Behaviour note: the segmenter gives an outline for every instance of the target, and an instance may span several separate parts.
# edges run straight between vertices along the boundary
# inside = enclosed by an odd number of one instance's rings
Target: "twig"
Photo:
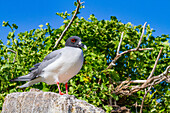
[[[142,90],[148,87],[158,84],[163,81],[166,80],[168,80],[170,77],[170,76],[168,76],[170,68],[170,66],[168,66],[164,72],[159,75],[151,77],[150,79],[144,80],[134,80],[128,81],[128,80],[121,82],[121,84],[115,88],[115,93],[118,94],[127,95],[131,95],[136,92],[140,90]],[[128,83],[144,83],[141,85],[130,86],[126,86],[131,84]],[[121,81],[117,82],[120,83],[120,82]],[[144,84],[145,82],[145,85],[143,85]]]
[[[16,60],[16,56],[17,54],[14,50],[10,49],[6,49],[8,50],[16,54],[15,55],[15,56],[13,60],[13,64]]]
[[[138,45],[136,49],[138,50],[142,40],[145,29],[145,27],[147,23],[146,21],[145,24],[144,24],[142,32]]]
[[[112,61],[106,69],[106,70],[112,68],[113,66],[114,64],[115,66],[116,61],[123,55],[127,53],[133,52],[136,51],[140,51],[149,50],[153,50],[153,48],[145,48],[141,49],[137,49],[139,50],[135,49],[131,49],[123,52],[118,55],[113,59],[115,60],[112,60]]]
[[[146,82],[144,83],[143,83],[142,87],[145,86],[147,85],[145,84],[147,84],[149,80],[152,76],[154,72],[158,62],[163,49],[163,47],[162,47],[158,55],[153,68]],[[145,98],[145,97],[146,93],[143,98],[144,98],[142,101],[143,102]],[[141,105],[141,109],[142,111],[143,104]],[[152,86],[153,85],[149,86],[152,87]],[[158,81],[158,83],[159,83],[159,82]]]
[[[16,54],[17,53],[13,50],[11,49],[7,49],[10,51]]]
[[[147,84],[149,80],[152,76],[154,72],[158,62],[163,49],[163,47],[162,47],[158,55],[153,68],[147,80],[142,86],[142,87],[145,86],[147,85],[145,84]],[[146,96],[146,92],[145,94],[142,101],[140,113],[142,112],[143,107],[143,103]],[[151,85],[148,90],[153,86]],[[153,83],[154,85],[154,82]],[[158,83],[159,83],[159,82],[158,81]],[[147,90],[147,92],[148,92],[148,91]]]
[[[123,52],[119,54],[120,49],[120,45],[121,45],[124,32],[122,32],[120,41],[117,49],[117,53],[116,56],[105,70],[112,68],[115,64],[118,59],[124,54],[135,51],[139,51],[148,50],[153,50],[153,48],[146,48],[142,49],[138,47],[140,46],[142,40],[145,29],[146,23],[147,23],[146,21],[143,27],[143,30],[139,41],[138,44],[138,45],[135,49],[131,49]]]
[[[122,31],[120,40],[117,50],[117,56],[119,54],[120,48],[122,42],[124,31],[123,33]]]
[[[130,82],[133,83],[138,83],[136,84],[140,83],[144,83],[148,80],[131,80]],[[119,84],[120,83],[127,83],[130,81],[117,81],[119,82],[115,82]]]
[[[167,77],[168,73],[170,73],[170,71],[168,71],[170,68],[170,66],[168,66],[163,74],[165,74]]]
[[[137,100],[135,104],[136,113],[138,113],[137,110],[137,106],[138,108]]]
[[[64,30],[59,38],[56,42],[54,48],[56,47],[63,37],[68,29],[71,25],[75,18],[79,10],[81,4],[85,3],[84,2],[80,2],[80,0],[77,0],[78,3],[77,6],[76,10],[71,20]]]
[[[151,78],[154,72],[159,59],[163,49],[163,47],[162,47],[158,55],[153,68],[152,71],[149,76],[148,79]]]
[[[153,82],[150,87],[149,87],[147,91],[145,91],[145,94],[142,100],[140,111],[140,113],[142,113],[143,106],[145,98],[147,94],[150,90],[154,84],[154,82]]]
[[[169,74],[168,73],[168,69],[170,68],[169,66],[166,68],[169,68],[165,70],[165,72],[161,75],[153,77],[152,76],[154,72],[159,59],[162,51],[163,49],[163,47],[162,47],[158,55],[153,68],[151,73],[147,80],[137,80],[127,81],[127,80],[122,82],[118,87],[117,85],[115,92],[118,93],[118,92],[121,93],[125,94],[124,92],[128,93],[125,95],[131,95],[131,94],[140,90],[151,86],[152,87],[152,82],[155,86],[155,81],[156,83],[157,84],[166,79],[167,78],[162,76]],[[144,83],[140,86],[128,86],[132,83]],[[124,52],[120,54],[119,55],[120,58],[121,54],[125,54]],[[129,91],[127,88],[131,87],[132,87]],[[139,50],[133,49],[134,50],[139,51],[140,49]],[[166,74],[163,74],[165,73],[166,71]],[[150,82],[151,84],[149,84]],[[156,82],[157,81],[159,82]],[[124,91],[125,90],[127,91]]]

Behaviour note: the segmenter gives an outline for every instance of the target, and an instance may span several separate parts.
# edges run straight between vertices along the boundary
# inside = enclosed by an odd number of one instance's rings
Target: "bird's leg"
[[[59,90],[59,94],[62,95],[65,93],[62,93],[60,89],[59,82],[57,82],[57,85]]]
[[[68,86],[66,82],[65,86],[66,90],[66,94],[68,94]]]

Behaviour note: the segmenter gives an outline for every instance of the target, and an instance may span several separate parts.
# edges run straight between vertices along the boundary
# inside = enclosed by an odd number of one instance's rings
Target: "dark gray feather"
[[[11,79],[10,82],[19,81],[30,81],[32,79],[28,78],[22,78],[16,77],[18,78]]]
[[[56,60],[61,56],[61,48],[60,50],[56,50],[48,54],[41,63],[42,64],[38,65],[38,67],[34,70],[33,71],[33,72],[32,71],[29,73],[32,73],[34,74],[32,74],[33,76],[32,75],[31,80],[35,79],[37,76],[38,78],[38,76],[42,71],[42,70],[50,64],[54,62]]]
[[[37,69],[38,67],[41,63],[38,63],[32,66],[35,66],[29,69],[31,71]]]
[[[41,74],[43,69],[56,60],[60,57],[62,53],[61,52],[61,48],[60,50],[56,50],[48,54],[41,63],[38,63],[33,66],[35,67],[28,69],[32,71],[27,75],[21,76],[10,80],[10,82],[17,81],[28,81],[32,80],[36,78]]]

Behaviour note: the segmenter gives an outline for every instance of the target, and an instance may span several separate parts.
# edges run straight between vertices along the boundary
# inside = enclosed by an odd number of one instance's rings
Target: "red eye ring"
[[[75,43],[76,40],[75,39],[71,39],[71,42]]]

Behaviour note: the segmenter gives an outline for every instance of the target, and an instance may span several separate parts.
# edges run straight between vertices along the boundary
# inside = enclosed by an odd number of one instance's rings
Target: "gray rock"
[[[2,113],[105,113],[105,111],[90,104],[85,101],[76,99],[75,96],[71,95],[60,95],[56,93],[50,92],[45,92],[35,89],[31,89],[30,92],[18,92],[9,94],[6,96],[4,104],[3,103]]]

